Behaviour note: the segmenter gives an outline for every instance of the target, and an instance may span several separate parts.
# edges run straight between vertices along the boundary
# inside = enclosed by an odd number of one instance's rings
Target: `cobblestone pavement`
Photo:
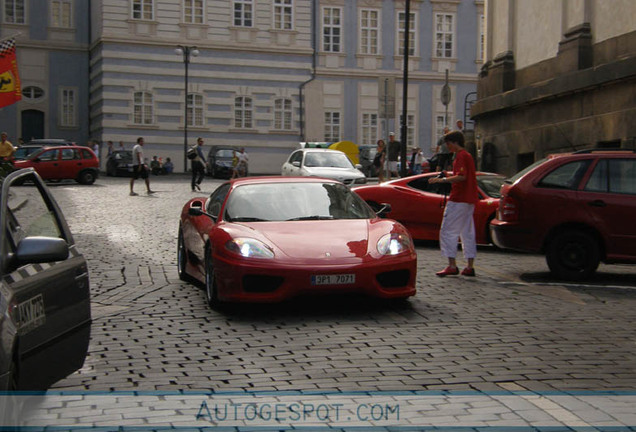
[[[437,277],[433,273],[446,265],[435,243],[418,243],[418,294],[403,305],[358,298],[298,300],[280,305],[240,305],[219,313],[208,309],[202,288],[179,281],[176,269],[176,237],[181,206],[192,196],[187,176],[151,177],[152,196],[144,195],[142,182],[135,184],[139,196],[128,196],[128,179],[101,177],[95,185],[57,184],[50,188],[63,209],[80,248],[89,261],[93,314],[92,339],[84,368],[56,384],[53,390],[124,391],[277,391],[284,390],[334,392],[429,390],[473,390],[489,392],[505,390],[556,391],[636,391],[636,266],[601,266],[595,278],[584,285],[558,283],[550,278],[543,256],[504,252],[490,247],[480,247],[476,264],[477,278]],[[201,194],[209,194],[221,182],[206,178]]]

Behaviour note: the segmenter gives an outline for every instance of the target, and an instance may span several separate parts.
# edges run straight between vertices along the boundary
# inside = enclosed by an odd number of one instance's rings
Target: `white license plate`
[[[311,285],[334,285],[351,284],[355,283],[355,274],[336,274],[332,275],[311,275]]]

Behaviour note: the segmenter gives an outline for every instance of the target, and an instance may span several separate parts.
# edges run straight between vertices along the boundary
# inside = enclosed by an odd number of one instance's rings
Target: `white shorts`
[[[446,206],[440,231],[440,247],[442,255],[448,258],[455,258],[457,253],[457,240],[461,239],[464,258],[476,258],[476,248],[475,229],[473,215],[475,205],[461,202],[448,201]]]

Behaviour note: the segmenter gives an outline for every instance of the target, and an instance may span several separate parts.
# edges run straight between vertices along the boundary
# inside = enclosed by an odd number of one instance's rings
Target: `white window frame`
[[[485,41],[486,36],[485,31],[486,33],[486,18],[484,13],[478,15],[478,49],[477,54],[478,56],[477,61],[481,63],[485,63],[486,49],[486,39]]]
[[[409,13],[412,20],[409,24],[409,56],[415,56],[418,51],[417,42],[417,15],[414,11]],[[404,40],[405,24],[404,17],[407,13],[403,12],[398,12],[396,30],[397,28],[397,50],[398,56],[404,56]]]
[[[434,33],[433,41],[434,45],[433,56],[437,58],[451,59],[456,57],[456,46],[455,42],[456,38],[456,15],[452,13],[435,13],[433,29]],[[450,18],[450,29],[447,28],[448,20]],[[448,48],[446,44],[450,44],[450,54]]]
[[[380,24],[381,20],[380,15],[380,11],[376,9],[360,9],[359,20],[359,53],[365,55],[377,55],[380,51],[380,39],[381,41]]]
[[[253,99],[248,96],[236,96],[234,102],[234,124],[235,128],[242,129],[249,129],[253,128]]]
[[[152,92],[146,91],[135,91],[133,94],[133,124],[140,125],[154,125],[154,96]]]
[[[279,130],[291,130],[293,122],[293,104],[291,98],[285,98],[281,97],[274,100],[274,129]]]
[[[27,0],[4,0],[3,5],[3,15],[4,23],[9,24],[27,24]],[[11,15],[7,14],[7,10],[9,7],[11,10]],[[21,16],[20,13],[19,6],[21,6]],[[8,18],[10,17],[14,18],[11,20]]]
[[[73,28],[73,7],[72,0],[52,0],[50,3],[50,23],[51,27],[60,28]],[[65,19],[65,5],[68,13]],[[58,15],[57,22],[55,16],[56,10]],[[68,21],[64,22],[66,18]]]
[[[363,145],[371,145],[376,144],[378,139],[379,121],[379,116],[377,112],[362,112],[361,115],[361,141]]]
[[[149,21],[153,21],[154,17],[155,5],[154,0],[132,0],[131,5],[131,18],[134,20]],[[150,7],[150,10],[147,8]]]
[[[341,53],[343,48],[343,9],[340,7],[322,7],[321,36],[322,52]],[[333,13],[337,11],[337,18]],[[329,43],[324,39],[329,38]],[[336,17],[338,22],[334,23]]]
[[[203,95],[196,93],[188,93],[187,98],[187,107],[186,107],[188,114],[188,126],[197,127],[204,127],[204,114]]]
[[[287,30],[285,31],[293,30],[294,26],[294,13],[293,0],[274,0],[273,5],[273,28],[277,30]]]
[[[233,0],[232,7],[232,25],[236,27],[246,27],[250,28],[254,26],[254,4],[253,0]],[[239,14],[237,18],[237,13]]]
[[[416,147],[415,142],[416,132],[415,115],[407,112],[407,131],[406,144],[407,148],[410,147]],[[398,119],[400,128],[401,130],[402,122],[402,114],[400,114]]]
[[[205,20],[205,0],[183,0],[183,22],[189,24],[203,24]]]
[[[77,88],[71,87],[60,87],[59,90],[60,115],[59,120],[59,126],[64,127],[78,127],[77,99],[79,93]]]
[[[342,117],[340,111],[326,111],[324,117],[325,120],[324,125],[324,138],[326,142],[340,142],[341,121]]]

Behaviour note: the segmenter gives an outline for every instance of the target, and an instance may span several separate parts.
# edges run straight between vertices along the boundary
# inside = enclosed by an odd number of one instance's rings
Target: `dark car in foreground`
[[[533,252],[544,253],[551,272],[558,278],[568,280],[583,280],[592,275],[601,261],[607,263],[636,263],[636,225],[633,220],[636,215],[636,152],[632,150],[616,150],[612,151],[597,149],[557,155],[539,161],[507,180],[502,188],[497,218],[491,222],[491,231],[494,242],[498,247]]]
[[[450,185],[446,183],[429,183],[430,179],[440,174],[438,173],[428,173],[402,178],[377,185],[358,186],[352,190],[362,197],[374,210],[379,210],[385,204],[390,204],[391,210],[385,213],[387,217],[397,220],[407,227],[414,238],[420,240],[438,240],[444,209],[450,189]],[[474,216],[477,244],[489,244],[491,241],[489,233],[489,222],[494,218],[498,204],[500,188],[504,181],[505,177],[498,174],[477,172],[477,179],[479,200],[475,206]]]
[[[403,299],[415,294],[417,256],[409,232],[396,221],[380,218],[356,195],[346,186],[335,180],[311,177],[272,177],[242,178],[223,183],[210,196],[190,199],[183,208],[179,222],[178,241],[178,273],[183,280],[194,279],[205,285],[208,303],[214,307],[223,302],[276,302],[303,295],[358,293],[386,299]]]
[[[133,160],[132,151],[128,150],[115,150],[108,157],[106,163],[106,176],[121,176],[128,177],[132,176],[133,170]]]
[[[239,152],[235,148],[228,146],[212,146],[208,153],[206,170],[208,175],[214,178],[223,178],[228,179],[231,177],[233,170],[233,159],[235,152]]]
[[[0,206],[0,228],[3,234],[0,251],[0,391],[23,390],[43,390],[82,367],[88,349],[91,320],[89,282],[87,262],[78,250],[60,209],[37,173],[31,169],[14,171],[1,181]],[[26,181],[33,183],[35,187],[19,187]]]
[[[89,185],[94,183],[99,174],[99,162],[92,150],[86,147],[74,146],[64,146],[62,147],[55,147],[45,148],[33,153],[25,160],[15,161],[15,166],[17,169],[24,168],[34,168],[42,179],[47,180],[60,180],[69,179],[74,180],[81,184]]]

